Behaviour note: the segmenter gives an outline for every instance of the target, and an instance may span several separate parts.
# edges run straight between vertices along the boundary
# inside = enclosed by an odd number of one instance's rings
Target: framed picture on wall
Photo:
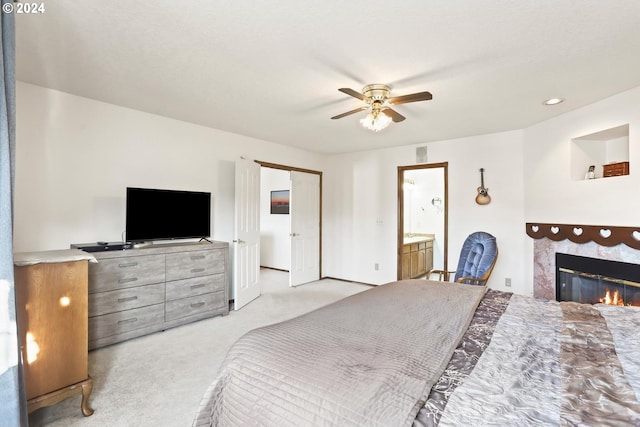
[[[289,190],[279,190],[277,191],[271,191],[270,208],[270,214],[289,214]]]

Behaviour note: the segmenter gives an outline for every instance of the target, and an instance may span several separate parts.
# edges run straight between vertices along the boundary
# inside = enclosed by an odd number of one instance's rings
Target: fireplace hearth
[[[556,253],[556,301],[573,301],[592,304],[601,303],[616,305],[627,305],[640,306],[640,265],[623,262],[592,258],[561,253]]]

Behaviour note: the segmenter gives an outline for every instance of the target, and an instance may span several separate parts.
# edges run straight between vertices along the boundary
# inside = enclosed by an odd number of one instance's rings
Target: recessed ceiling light
[[[549,99],[548,99],[543,102],[543,105],[551,106],[552,105],[556,105],[561,103],[565,100],[561,98],[551,98]]]

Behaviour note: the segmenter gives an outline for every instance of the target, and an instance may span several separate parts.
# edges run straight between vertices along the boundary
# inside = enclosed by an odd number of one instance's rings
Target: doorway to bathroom
[[[425,277],[430,270],[434,269],[447,270],[448,220],[448,162],[423,164],[398,167],[398,200],[397,273],[398,280],[413,278]]]

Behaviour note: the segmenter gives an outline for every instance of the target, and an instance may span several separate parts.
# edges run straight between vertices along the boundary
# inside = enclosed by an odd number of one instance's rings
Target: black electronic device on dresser
[[[211,193],[207,192],[126,187],[126,241],[134,243],[161,240],[187,239],[194,238],[207,238],[211,236]]]
[[[97,242],[72,244],[69,246],[73,249],[78,249],[82,250],[86,252],[94,252],[113,251],[124,250],[133,248],[133,244],[129,242],[113,242],[99,241]]]

